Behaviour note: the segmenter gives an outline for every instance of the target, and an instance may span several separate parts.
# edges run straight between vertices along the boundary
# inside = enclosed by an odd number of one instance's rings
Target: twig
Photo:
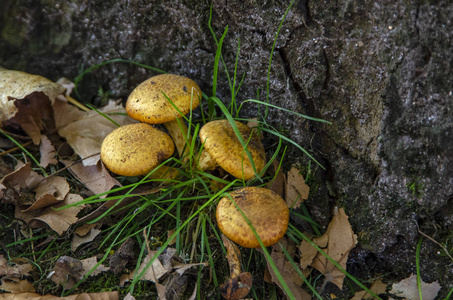
[[[449,254],[448,250],[441,244],[438,242],[433,238],[421,231],[418,224],[415,220],[413,220],[417,226],[417,229],[419,233],[425,237],[441,247],[449,258],[453,261],[453,257]]]
[[[0,156],[13,152],[15,152],[17,150],[27,146],[31,144],[32,142],[33,141],[29,141],[21,145],[21,147],[18,146],[10,149],[8,150],[2,151],[0,154]]]
[[[93,154],[84,158],[82,158],[69,165],[66,166],[51,174],[44,178],[40,181],[36,184],[38,184],[52,176],[56,175],[69,168],[75,165],[80,163],[84,160],[88,158],[90,158],[100,154],[101,153],[96,153],[94,154]]]

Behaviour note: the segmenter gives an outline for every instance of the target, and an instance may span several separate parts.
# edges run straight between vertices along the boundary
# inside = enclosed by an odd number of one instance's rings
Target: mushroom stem
[[[240,262],[240,251],[238,247],[230,240],[222,234],[222,239],[223,243],[227,250],[227,254],[226,257],[228,261],[230,270],[230,277],[226,283],[220,286],[220,290],[222,297],[229,300],[240,299],[245,297],[249,292],[252,286],[252,275],[248,272],[242,272]]]
[[[164,184],[168,183],[167,181],[170,181],[176,178],[179,174],[177,170],[166,165],[162,165],[164,166],[160,166],[160,168],[154,171],[150,176],[151,179],[161,179],[166,180],[163,182]]]
[[[222,240],[224,245],[227,250],[227,254],[226,257],[228,261],[230,269],[230,278],[234,278],[238,277],[241,272],[240,258],[241,254],[239,248],[230,240],[224,235],[222,233]]]
[[[178,121],[176,118],[175,120],[164,123],[164,127],[165,126],[169,134],[172,138],[179,155],[179,156],[185,164],[189,160],[189,156],[184,154],[188,152],[189,145],[186,142],[186,136],[190,141],[191,137],[187,137],[188,128],[187,127],[183,120]]]
[[[197,168],[200,170],[205,171],[209,170],[210,171],[214,170],[217,165],[217,164],[215,161],[208,152],[204,149],[202,149],[198,160],[198,164]]]

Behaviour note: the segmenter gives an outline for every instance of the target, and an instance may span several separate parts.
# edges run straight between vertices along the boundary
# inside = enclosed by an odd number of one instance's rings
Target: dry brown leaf
[[[155,283],[163,276],[171,270],[166,269],[157,257],[143,275],[140,279],[145,280],[151,281]],[[158,251],[152,251],[147,254],[136,273],[140,274],[150,262],[157,252]],[[120,280],[121,287],[126,282],[133,278],[135,272],[122,276]]]
[[[199,266],[201,265],[206,266],[209,264],[206,262],[202,263],[198,263],[188,264],[181,263],[173,259],[173,257],[176,253],[176,249],[172,248],[167,248],[158,258],[154,260],[153,264],[150,266],[141,279],[142,280],[147,280],[155,282],[157,281],[165,275],[173,271],[177,272],[181,275],[188,269],[194,266]],[[157,252],[158,251],[150,251],[144,259],[141,264],[137,272],[138,275],[144,270],[147,265]],[[126,282],[130,280],[133,276],[135,272],[130,273],[132,274],[123,275],[120,280],[120,285],[122,285]]]
[[[0,183],[4,185],[6,188],[10,188],[15,189],[18,193],[20,190],[20,188],[24,188],[27,186],[26,183],[27,178],[30,176],[31,170],[31,165],[29,162],[25,164],[21,163],[22,164],[17,164],[15,170],[0,180]]]
[[[36,291],[33,286],[29,281],[25,280],[20,280],[16,279],[12,280],[10,279],[2,278],[1,282],[0,289],[13,293],[36,292],[34,291]]]
[[[0,294],[0,299],[3,300],[118,300],[118,292],[113,292],[91,293],[85,293],[63,297],[58,296],[48,295],[43,296],[35,293],[29,293],[7,294]]]
[[[173,229],[174,230],[168,230],[167,233],[167,239],[170,239],[171,236],[173,236],[173,234],[177,231]],[[173,239],[170,241],[169,241],[168,245],[172,245],[176,243],[176,234]]]
[[[305,269],[312,264],[314,259],[318,253],[318,251],[308,242],[304,240],[303,240],[301,244],[298,248],[300,253],[300,265],[302,269]]]
[[[0,124],[7,126],[20,126],[32,139],[36,145],[40,143],[41,135],[41,129],[52,130],[54,126],[53,114],[51,105],[55,100],[56,96],[64,92],[64,87],[41,76],[29,74],[24,72],[11,70],[2,69],[0,72]]]
[[[374,293],[377,295],[381,294],[386,292],[387,284],[383,283],[381,279],[377,279],[379,280],[374,281],[370,288],[369,289]],[[356,293],[350,300],[364,300],[373,299],[373,298],[368,292],[363,290]]]
[[[97,164],[89,166],[84,166],[82,163],[72,164],[74,162],[66,160],[61,161],[67,166],[70,166],[69,169],[72,174],[83,184],[91,191],[96,195],[102,193],[109,191],[114,186],[121,186],[121,184],[114,178],[110,175],[108,171],[102,163],[98,160]],[[99,159],[98,155],[96,159]]]
[[[69,185],[66,180],[66,179],[62,177],[55,176],[44,179],[40,182],[34,191],[36,193],[35,196],[36,201],[28,208],[23,210],[24,212],[28,212],[41,209],[57,203],[63,201],[70,189]]]
[[[309,191],[309,187],[305,183],[304,177],[301,175],[299,170],[293,167],[287,174],[286,195],[285,199],[288,206],[294,208],[298,208],[304,200],[308,199]]]
[[[16,207],[15,216],[17,219],[21,219],[28,223],[31,227],[35,228],[39,228],[43,226],[43,222],[47,224],[55,231],[60,235],[64,233],[68,228],[78,220],[77,215],[83,208],[83,206],[70,207],[65,209],[59,210],[55,210],[52,208],[58,208],[67,205],[75,203],[84,199],[78,194],[68,194],[66,198],[62,201],[55,205],[46,208],[42,210],[38,210],[27,212],[22,212],[19,207]]]
[[[59,95],[56,99],[52,107],[54,112],[55,128],[59,129],[86,116],[86,112],[81,110],[75,106],[69,104],[67,100],[63,95]]]
[[[3,276],[7,278],[19,278],[23,276],[28,276],[30,271],[34,268],[33,267],[30,263],[20,264],[16,263],[15,265],[8,265],[8,261],[6,259],[3,255],[0,255],[0,276]]]
[[[55,148],[50,141],[47,136],[43,135],[41,135],[40,154],[40,166],[44,168],[45,168],[50,164],[57,164],[59,160],[55,159],[56,152]]]
[[[395,296],[402,297],[413,300],[420,300],[419,292],[417,284],[417,278],[415,274],[411,274],[411,276],[403,280],[398,283],[393,284],[390,293],[394,294]],[[437,281],[430,283],[426,283],[421,280],[421,284],[422,296],[423,299],[435,299],[441,287]]]
[[[64,177],[52,176],[41,181],[37,187],[33,190],[36,194],[36,198],[37,200],[43,196],[47,194],[53,195],[57,200],[63,200],[68,193],[70,189],[69,185]]]
[[[98,262],[96,257],[91,257],[83,260],[79,260],[68,256],[61,256],[57,261],[54,267],[51,279],[54,283],[62,285],[65,289],[71,289],[74,285],[94,268],[97,267],[89,276],[94,276],[104,271],[110,270],[109,268],[102,265],[96,266]]]
[[[303,278],[299,275],[290,262],[287,258],[284,252],[280,251],[280,245],[274,245],[271,253],[271,257],[284,280],[293,295],[294,295],[295,299],[299,299],[303,300],[307,299],[311,299],[311,297],[301,286],[303,282]],[[272,281],[279,286],[282,291],[286,293],[272,268],[270,266],[268,260],[268,270],[271,276]],[[291,243],[285,237],[281,241],[286,249],[291,249]],[[294,250],[290,251],[294,253]]]
[[[272,175],[274,175],[275,179],[268,183],[266,187],[276,193],[284,199],[285,199],[286,179],[285,174],[279,168],[279,163],[276,159],[273,162],[273,167],[268,169]],[[275,175],[276,171],[278,173]]]
[[[109,265],[110,269],[114,274],[118,274],[122,272],[129,261],[133,259],[135,255],[134,254],[134,248],[135,242],[132,238],[128,238],[120,247],[117,251],[115,251],[109,259]]]
[[[67,256],[62,256],[56,262],[52,273],[51,280],[58,285],[61,284],[65,289],[69,289],[73,287],[77,282],[83,278],[83,273],[84,269],[81,261],[77,259]]]
[[[31,167],[30,163],[24,164],[20,161],[16,166],[15,170],[3,177],[0,181],[0,201],[4,203],[12,204],[17,205],[29,205],[33,204],[34,200],[34,196],[31,192],[27,190],[27,181],[31,173]]]
[[[98,263],[97,257],[93,256],[93,257],[88,258],[81,260],[81,261],[83,268],[82,274],[85,275],[91,272],[89,276],[95,276],[103,272],[110,270],[110,268],[100,264],[96,267]],[[94,270],[92,269],[95,268]]]
[[[72,251],[76,251],[79,246],[93,241],[102,231],[94,228],[89,231],[89,234],[82,236],[75,234],[71,242],[71,249]]]
[[[85,112],[83,117],[63,127],[58,130],[59,134],[66,139],[68,143],[81,158],[87,158],[83,160],[83,164],[87,166],[94,165],[99,161],[99,157],[88,157],[96,154],[100,152],[101,145],[103,140],[110,132],[114,130],[117,126],[109,120],[95,111]],[[126,114],[123,106],[112,101],[110,101],[106,106],[100,109],[100,111],[106,114],[117,123],[122,126],[123,125],[135,123],[136,121],[131,118]],[[120,113],[124,113],[126,115],[117,115]]]
[[[344,269],[346,269],[346,264],[350,250],[354,248],[357,242],[357,237],[354,233],[348,220],[348,217],[345,213],[343,208],[335,208],[335,213],[324,235],[317,240],[324,244],[326,237],[328,237],[327,248],[323,249],[324,251]],[[342,290],[343,281],[346,276],[338,269],[324,256],[319,252],[311,265],[325,276],[325,282],[331,282],[338,286]]]
[[[263,134],[261,130],[259,128],[259,123],[257,118],[252,118],[247,122],[247,126],[253,129],[251,130],[254,131],[259,137],[259,139],[261,139],[263,138]]]
[[[84,224],[80,226],[75,229],[74,233],[80,236],[84,236],[88,234],[90,231],[90,230],[95,228],[99,226],[101,224],[97,223],[94,223],[90,224]]]

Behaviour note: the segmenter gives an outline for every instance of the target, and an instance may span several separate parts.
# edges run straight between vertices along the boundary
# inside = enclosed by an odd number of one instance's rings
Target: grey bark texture
[[[384,273],[396,280],[404,278],[415,272],[415,247],[420,237],[418,228],[452,251],[453,235],[453,94],[453,5],[451,1],[355,1],[316,1],[300,0],[295,2],[287,15],[276,41],[270,73],[269,102],[274,105],[330,121],[332,125],[309,121],[275,109],[270,110],[268,122],[306,149],[324,166],[325,171],[312,163],[312,191],[306,204],[315,220],[326,227],[331,217],[331,211],[335,205],[344,207],[355,232],[359,235],[359,246],[351,252],[347,269],[362,279]],[[210,95],[216,46],[208,27],[210,1],[145,1],[139,0],[117,1],[34,1],[30,0],[4,1],[1,15],[0,66],[42,75],[54,80],[62,76],[74,79],[82,69],[116,58],[131,60],[194,79],[206,94]],[[228,25],[222,53],[228,69],[232,75],[239,41],[238,81],[244,73],[245,78],[237,97],[238,101],[252,98],[266,100],[266,83],[271,49],[281,20],[290,1],[217,0],[212,3],[212,26],[218,40]],[[101,105],[100,89],[115,98],[126,98],[135,85],[157,73],[128,63],[116,63],[104,66],[86,75],[80,83],[81,100]],[[438,281],[442,286],[440,296],[444,297],[453,286],[453,263],[436,244],[425,238],[422,245],[421,260],[422,279],[426,282]],[[232,97],[224,70],[221,65],[217,96],[227,103]],[[309,159],[297,149],[291,149],[288,160],[300,168],[307,166]],[[241,112],[248,118],[263,112],[249,102]],[[268,146],[276,140],[269,136]]]

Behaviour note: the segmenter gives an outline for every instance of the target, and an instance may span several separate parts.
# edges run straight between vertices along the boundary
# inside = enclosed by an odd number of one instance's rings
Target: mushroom
[[[199,135],[205,151],[202,151],[199,161],[199,165],[202,170],[214,169],[217,164],[223,169],[237,178],[247,180],[256,175],[248,156],[228,120],[217,120],[206,123],[200,130]],[[265,165],[265,153],[264,148],[257,135],[251,128],[239,122],[235,121],[236,126],[239,130],[242,137],[247,144],[247,147],[252,157],[255,167],[257,173],[261,172]]]
[[[143,122],[151,124],[164,124],[174,141],[180,157],[184,160],[184,151],[188,129],[183,120],[179,123],[177,119],[187,114],[198,106],[202,95],[200,88],[194,81],[186,77],[172,74],[162,74],[150,78],[140,84],[131,92],[126,103],[126,111],[131,118]]]
[[[224,298],[229,300],[240,299],[246,296],[249,292],[252,286],[253,279],[251,273],[241,271],[240,257],[241,255],[240,251],[236,245],[224,235],[222,233],[221,237],[224,245],[227,250],[227,254],[226,257],[228,261],[230,272],[230,277],[225,284],[220,285],[220,293]]]
[[[154,169],[164,160],[170,157],[174,151],[174,145],[172,139],[164,132],[144,123],[136,123],[119,127],[106,136],[101,146],[101,159],[107,168],[115,174],[126,176],[134,176],[147,174]]]
[[[223,197],[219,202],[216,211],[216,215],[217,223],[222,233],[234,242],[244,247],[251,248],[256,248],[260,246],[259,242],[249,225],[243,216],[241,210],[250,222],[265,247],[273,244],[277,242],[283,237],[286,232],[289,220],[289,210],[284,200],[277,194],[269,189],[257,187],[245,187],[229,193],[229,196]],[[240,212],[236,207],[240,208]]]

